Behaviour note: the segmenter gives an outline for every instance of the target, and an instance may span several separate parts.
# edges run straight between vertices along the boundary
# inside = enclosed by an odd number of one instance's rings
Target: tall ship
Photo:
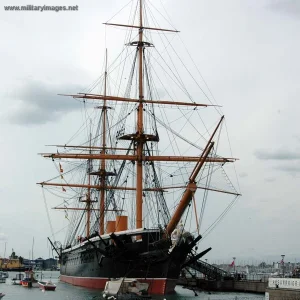
[[[178,30],[159,28],[149,12],[152,4],[149,0],[132,1],[131,15],[127,24],[107,22],[106,26],[121,28],[126,34],[124,46],[120,55],[110,63],[106,52],[102,75],[84,92],[64,96],[75,99],[74,105],[82,105],[82,123],[68,142],[61,145],[51,145],[58,148],[52,153],[40,154],[54,163],[56,176],[38,183],[42,188],[45,199],[54,195],[61,203],[54,208],[64,212],[68,227],[65,242],[56,241],[53,231],[50,240],[60,259],[60,279],[65,282],[83,287],[103,289],[108,280],[125,277],[149,283],[149,293],[164,294],[174,291],[178,279],[183,270],[202,257],[210,248],[198,252],[198,243],[205,232],[209,232],[219,222],[234,203],[239,195],[224,168],[235,162],[235,158],[217,154],[218,150],[223,151],[221,133],[224,128],[224,117],[217,106],[199,86],[198,82],[183,63],[180,69],[176,69],[175,64],[182,63],[180,58],[171,59],[169,48],[173,49],[171,36],[178,34]],[[208,194],[214,197],[231,197],[228,203],[204,232],[203,219],[207,203]],[[152,40],[155,36],[160,40],[163,49],[157,49]],[[181,77],[189,77],[188,88]],[[218,188],[217,183],[221,181],[224,186]],[[167,42],[161,42],[165,37]]]

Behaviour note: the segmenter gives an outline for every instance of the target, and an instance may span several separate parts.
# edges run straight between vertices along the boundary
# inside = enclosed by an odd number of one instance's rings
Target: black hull
[[[69,282],[78,285],[103,289],[105,282],[110,279],[123,277],[134,278],[144,281],[153,282],[152,288],[149,292],[163,294],[173,290],[179,277],[182,265],[186,260],[188,252],[187,247],[188,242],[185,238],[175,247],[170,252],[171,244],[169,240],[163,239],[159,231],[143,231],[141,240],[135,241],[136,234],[129,233],[98,238],[91,239],[63,252],[61,258],[61,277],[63,281]]]

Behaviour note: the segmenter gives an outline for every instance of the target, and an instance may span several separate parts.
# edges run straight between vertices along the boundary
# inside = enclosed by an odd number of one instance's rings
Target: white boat
[[[0,299],[2,299],[5,295],[6,294],[0,293]]]
[[[6,281],[6,277],[2,277],[1,271],[0,273],[0,283],[5,283]],[[0,297],[0,299],[1,299],[1,298]]]
[[[0,271],[2,272],[0,272],[2,277],[5,278],[9,278],[9,276],[8,272]]]
[[[112,281],[107,281],[103,292],[103,298],[110,300],[121,299],[139,299],[150,298],[152,297],[148,296],[148,292],[149,284],[147,283],[142,283],[135,279],[129,278],[119,278],[121,279],[110,280]]]
[[[0,271],[0,283],[5,283],[6,282],[6,278],[8,278],[8,273],[6,272]]]
[[[11,279],[11,283],[14,285],[20,285],[22,284],[22,280],[25,276],[25,274],[23,273],[17,273],[14,278]]]
[[[40,289],[47,291],[54,291],[56,289],[56,285],[50,281],[38,281],[38,282]]]

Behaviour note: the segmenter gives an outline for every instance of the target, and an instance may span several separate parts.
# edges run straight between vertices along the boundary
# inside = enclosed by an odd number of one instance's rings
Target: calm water
[[[50,291],[44,292],[37,288],[28,289],[21,286],[10,285],[10,279],[13,278],[15,273],[10,272],[6,283],[0,284],[0,292],[1,292],[7,295],[2,300],[39,300],[43,299],[48,300],[68,300],[103,300],[101,291],[82,288],[63,283],[59,281],[59,272],[43,272],[43,279],[50,279],[57,284],[56,292]],[[187,289],[184,289],[178,286],[176,289],[176,294],[164,296],[155,296],[153,300],[191,300],[192,298],[196,300],[263,300],[264,296],[255,294],[235,293],[214,293],[210,294],[197,291],[198,296],[194,296],[194,292]],[[37,272],[37,274],[39,278],[41,273]]]

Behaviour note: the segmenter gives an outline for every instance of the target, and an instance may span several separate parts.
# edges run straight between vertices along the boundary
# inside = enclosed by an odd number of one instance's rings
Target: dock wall
[[[182,281],[178,283],[183,285],[192,287],[196,287],[202,290],[213,291],[243,292],[260,293],[264,293],[268,285],[268,282],[256,281],[252,281],[242,280],[244,281],[226,280],[223,281],[219,280],[208,280],[195,278],[187,281]]]
[[[271,288],[267,288],[266,291],[265,299],[268,300],[300,300],[300,291],[298,290],[289,289]]]
[[[300,279],[298,278],[270,278],[268,283],[268,287],[266,288],[266,292],[265,299],[268,300],[300,300]]]

